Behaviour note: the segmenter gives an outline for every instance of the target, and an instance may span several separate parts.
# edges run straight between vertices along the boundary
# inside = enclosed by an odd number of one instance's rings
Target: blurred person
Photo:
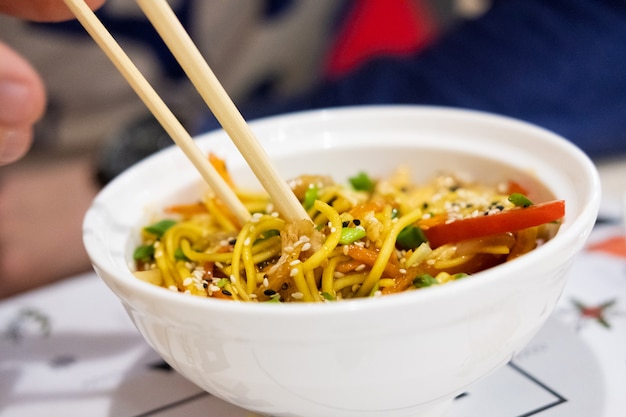
[[[622,0],[493,0],[486,10],[473,18],[461,21],[423,48],[396,48],[405,45],[403,39],[389,39],[390,45],[372,45],[387,28],[396,26],[400,20],[379,21],[369,7],[383,13],[386,3],[382,0],[354,1],[353,18],[346,20],[335,45],[330,49],[344,51],[339,57],[330,53],[324,77],[308,92],[295,99],[271,102],[261,101],[242,109],[244,117],[251,119],[272,114],[327,107],[370,104],[416,104],[449,106],[486,111],[525,120],[553,131],[570,140],[596,160],[626,155],[626,43],[626,3]],[[216,128],[215,120],[209,115],[204,126],[206,130]]]

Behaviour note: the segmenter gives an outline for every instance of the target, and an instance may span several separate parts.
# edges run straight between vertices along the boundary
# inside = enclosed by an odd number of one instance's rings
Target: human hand
[[[33,125],[43,114],[45,107],[45,90],[42,80],[34,69],[20,56],[0,41],[0,165],[4,165],[20,158],[27,152],[31,145],[33,134]],[[6,14],[25,19],[37,21],[58,21],[72,18],[71,12],[62,0],[0,0],[0,13]],[[96,8],[103,4],[105,0],[86,0],[90,7]]]

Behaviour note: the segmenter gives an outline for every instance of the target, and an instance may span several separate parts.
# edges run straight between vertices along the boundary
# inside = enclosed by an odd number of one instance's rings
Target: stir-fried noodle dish
[[[159,218],[141,229],[141,243],[134,251],[135,274],[138,278],[174,291],[204,297],[253,302],[325,302],[398,293],[459,280],[527,253],[552,238],[559,229],[566,205],[560,200],[541,202],[529,200],[532,190],[524,190],[512,177],[492,186],[463,180],[450,173],[435,176],[426,184],[413,183],[409,168],[399,168],[387,178],[372,178],[365,172],[355,173],[346,184],[337,184],[328,176],[303,175],[288,182],[311,218],[289,224],[276,213],[267,194],[239,189],[230,177],[223,162],[212,154],[211,162],[235,190],[252,215],[248,222],[240,224],[219,199],[209,193],[188,204],[178,204],[167,207]]]

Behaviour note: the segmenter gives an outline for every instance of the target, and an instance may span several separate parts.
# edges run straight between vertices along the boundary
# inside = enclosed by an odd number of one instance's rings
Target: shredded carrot
[[[386,204],[383,200],[378,200],[376,201],[372,201],[362,204],[356,206],[352,208],[349,212],[350,215],[357,219],[362,218],[369,212],[381,212],[384,208]]]
[[[364,264],[363,262],[356,260],[353,259],[348,261],[342,262],[336,265],[335,270],[336,271],[342,273],[348,273],[355,270],[359,266]]]
[[[170,206],[165,209],[166,212],[172,214],[178,214],[183,216],[188,217],[199,214],[203,214],[208,212],[204,204],[200,202],[189,204],[182,204]]]
[[[379,252],[356,245],[346,245],[345,248],[347,248],[345,254],[362,263],[372,267],[376,261]],[[395,261],[394,263],[392,258],[385,267],[384,272],[385,277],[395,277],[399,274],[399,270]]]
[[[213,153],[209,153],[209,161],[224,180],[231,188],[235,188],[234,182],[227,169],[225,161]]]

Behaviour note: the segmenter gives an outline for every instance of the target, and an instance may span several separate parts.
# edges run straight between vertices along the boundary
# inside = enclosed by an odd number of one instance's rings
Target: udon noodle
[[[564,213],[564,203],[560,201],[534,203],[527,198],[528,192],[509,179],[493,186],[466,181],[450,174],[437,175],[426,184],[413,184],[408,168],[400,168],[388,178],[374,179],[363,173],[358,173],[346,184],[338,184],[326,176],[303,175],[289,182],[311,219],[288,224],[275,212],[267,195],[242,190],[235,186],[221,161],[213,156],[213,161],[252,214],[251,220],[241,226],[219,200],[208,193],[195,203],[169,206],[160,219],[142,229],[142,243],[134,250],[135,275],[139,278],[174,291],[205,297],[257,302],[330,301],[390,294],[443,284],[466,277],[528,253],[555,235]]]

